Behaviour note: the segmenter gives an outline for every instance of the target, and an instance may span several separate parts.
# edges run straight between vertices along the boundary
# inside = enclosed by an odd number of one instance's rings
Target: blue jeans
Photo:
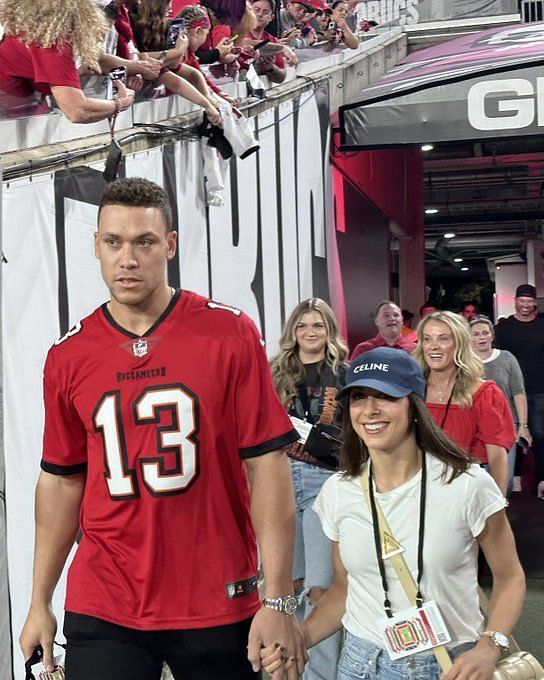
[[[544,393],[527,395],[528,407],[528,424],[533,440],[532,448],[535,462],[535,475],[537,483],[544,480]]]
[[[323,484],[333,473],[306,462],[290,460],[291,470],[296,502],[296,534],[293,565],[293,580],[304,579],[304,589],[316,587],[326,589],[332,582],[333,574],[331,550],[331,542],[324,533],[318,516],[311,508]],[[339,631],[309,650],[309,660],[303,675],[304,680],[331,680],[335,678],[341,643],[341,632]],[[307,617],[312,609],[309,599],[305,597],[297,613],[302,619]]]
[[[346,631],[344,645],[338,667],[337,680],[439,680],[441,671],[433,652],[425,652],[393,661],[389,657],[387,651]],[[466,643],[449,650],[451,659],[473,647],[475,643]]]

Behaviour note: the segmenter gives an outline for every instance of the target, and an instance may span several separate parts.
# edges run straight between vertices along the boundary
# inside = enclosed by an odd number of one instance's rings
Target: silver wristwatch
[[[283,613],[291,617],[296,611],[298,603],[297,598],[292,595],[287,595],[274,598],[265,598],[261,601],[265,607],[270,608]]]
[[[503,655],[509,654],[510,650],[509,640],[507,636],[499,631],[495,631],[487,630],[482,633],[480,637],[486,637],[490,638],[493,642],[500,650]]]

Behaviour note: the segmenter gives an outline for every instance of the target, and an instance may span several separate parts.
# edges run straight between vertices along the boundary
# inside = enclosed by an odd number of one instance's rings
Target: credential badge
[[[140,338],[134,342],[132,346],[133,350],[133,354],[137,357],[141,357],[145,356],[148,352],[148,341],[144,338]]]

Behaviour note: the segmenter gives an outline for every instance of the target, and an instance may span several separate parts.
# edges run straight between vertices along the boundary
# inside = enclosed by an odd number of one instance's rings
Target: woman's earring
[[[418,419],[416,418],[414,418],[413,421],[414,424],[418,423]]]

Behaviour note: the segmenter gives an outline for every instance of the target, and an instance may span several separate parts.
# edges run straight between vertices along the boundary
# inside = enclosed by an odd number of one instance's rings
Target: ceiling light
[[[421,150],[424,151],[430,151],[434,149],[434,145],[429,143],[428,144],[424,144],[421,146]]]
[[[429,215],[438,213],[440,211],[436,208],[426,208],[424,213]]]
[[[463,258],[461,257],[456,257],[455,259],[454,257],[454,262],[458,263],[463,262]]]
[[[444,238],[447,239],[451,239],[455,237],[455,233],[451,232],[448,232],[444,234]]]
[[[465,266],[463,267],[461,267],[461,271],[468,271],[469,269],[469,267]]]

